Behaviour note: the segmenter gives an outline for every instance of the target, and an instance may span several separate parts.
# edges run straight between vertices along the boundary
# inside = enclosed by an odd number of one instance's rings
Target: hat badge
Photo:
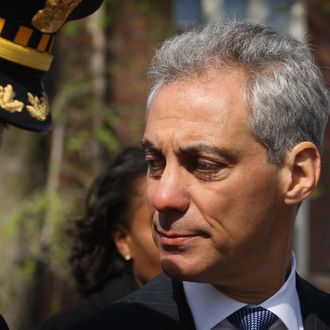
[[[15,95],[12,85],[8,84],[8,85],[4,87],[0,85],[0,106],[6,110],[10,112],[17,112],[15,111],[21,112],[24,106],[24,103],[14,99]]]
[[[54,33],[62,27],[73,10],[79,5],[82,0],[47,0],[44,8],[40,10],[36,13],[32,19],[32,25],[39,30],[44,33]]]

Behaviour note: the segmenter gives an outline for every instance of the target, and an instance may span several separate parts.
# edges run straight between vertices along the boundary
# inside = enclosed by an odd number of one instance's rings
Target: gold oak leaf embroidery
[[[44,93],[40,100],[37,96],[33,96],[32,94],[28,92],[27,95],[28,95],[28,99],[31,105],[27,105],[26,107],[32,117],[40,121],[45,121],[49,112],[49,110],[47,98],[45,94]]]
[[[16,95],[13,89],[12,85],[8,84],[4,87],[0,85],[0,107],[3,109],[12,113],[17,112],[21,112],[24,106],[24,103],[14,99],[15,95]]]
[[[37,12],[32,19],[32,25],[44,33],[53,33],[60,29],[66,21],[68,17],[71,13],[79,4],[83,0],[47,0],[45,7]]]

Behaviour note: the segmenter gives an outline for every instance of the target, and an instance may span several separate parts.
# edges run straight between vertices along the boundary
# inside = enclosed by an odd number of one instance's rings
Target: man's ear
[[[117,250],[126,261],[131,260],[133,256],[132,254],[131,247],[131,241],[130,236],[128,232],[125,228],[121,226],[117,226],[112,232],[112,236],[117,249]]]
[[[320,154],[317,148],[313,143],[304,141],[300,143],[287,153],[285,160],[285,164],[289,169],[291,173],[291,180],[285,192],[285,198],[284,200],[287,205],[293,205],[303,201],[304,199],[308,197],[315,188],[318,182],[320,175]]]

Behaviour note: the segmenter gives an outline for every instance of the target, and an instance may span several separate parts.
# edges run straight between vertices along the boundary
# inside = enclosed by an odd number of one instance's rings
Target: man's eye
[[[160,159],[152,157],[147,155],[146,157],[146,161],[148,165],[148,172],[149,176],[154,178],[157,177],[161,176],[164,166],[164,161]]]
[[[214,171],[218,170],[219,166],[217,163],[206,160],[199,160],[197,161],[196,162],[196,169],[204,171]]]
[[[220,179],[220,174],[223,169],[227,167],[225,164],[212,161],[204,159],[199,159],[195,161],[193,168],[196,177],[202,180],[215,180]]]

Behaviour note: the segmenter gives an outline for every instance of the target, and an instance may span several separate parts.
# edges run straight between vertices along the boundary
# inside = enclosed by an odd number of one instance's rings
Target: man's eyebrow
[[[152,142],[146,139],[141,141],[141,145],[142,149],[144,149],[145,152],[147,150],[151,151],[155,151],[159,152],[159,151]]]
[[[226,159],[230,162],[235,163],[237,160],[237,156],[235,156],[232,152],[227,149],[201,143],[199,144],[191,145],[179,148],[178,153],[180,153],[184,155],[201,154],[203,153],[208,154],[215,154]],[[146,139],[141,142],[141,144],[142,148],[146,151],[152,151],[156,153],[159,153],[160,151],[152,142]]]
[[[204,144],[200,143],[202,144],[198,144],[184,147],[180,147],[179,151],[183,154],[199,154],[203,153],[208,154],[215,154],[224,158],[228,160],[228,161],[235,162],[237,161],[237,156],[236,156],[226,148],[221,148],[214,146]]]

